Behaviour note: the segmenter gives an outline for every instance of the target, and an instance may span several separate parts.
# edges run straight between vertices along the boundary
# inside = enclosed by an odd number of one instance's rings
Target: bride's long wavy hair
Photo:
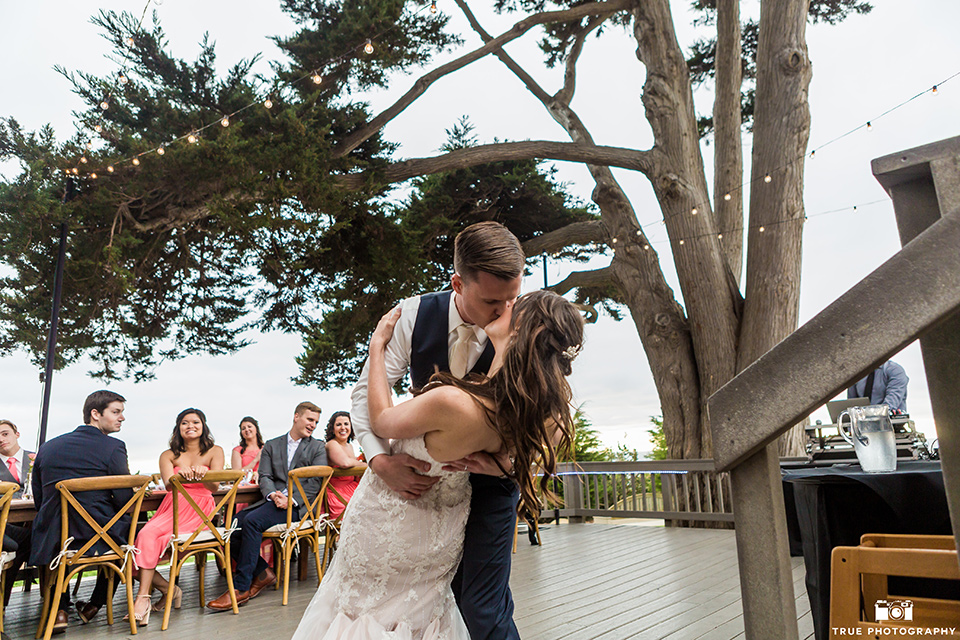
[[[574,435],[574,427],[571,409],[572,394],[567,378],[572,372],[572,361],[583,343],[583,320],[575,306],[555,293],[541,290],[521,296],[514,305],[511,323],[515,334],[502,356],[502,367],[489,378],[474,377],[461,380],[447,373],[436,373],[424,390],[439,384],[454,385],[468,392],[485,410],[488,420],[514,455],[514,477],[520,488],[522,506],[535,515],[541,510],[534,483],[538,468],[543,473],[540,482],[541,493],[547,500],[556,502],[557,498],[547,485],[557,466],[558,451],[570,451]],[[558,444],[554,445],[554,428],[559,434]]]

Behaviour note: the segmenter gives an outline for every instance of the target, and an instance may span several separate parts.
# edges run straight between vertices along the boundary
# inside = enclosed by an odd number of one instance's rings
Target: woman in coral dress
[[[259,466],[260,456],[264,441],[257,420],[249,415],[241,419],[239,427],[240,433],[240,444],[232,449],[231,470],[254,471],[251,483],[257,484],[256,472]]]
[[[215,503],[212,493],[217,489],[216,483],[203,483],[202,479],[209,470],[218,471],[224,469],[224,450],[215,444],[203,412],[193,407],[179,413],[170,441],[170,448],[161,454],[159,464],[164,485],[169,487],[170,478],[177,473],[192,484],[185,484],[184,488],[207,515],[214,511]],[[135,546],[139,551],[136,558],[140,584],[135,604],[135,618],[142,627],[148,623],[151,609],[151,592],[155,588],[165,595],[170,584],[156,569],[173,535],[173,497],[171,492],[163,500],[155,514],[137,535]],[[201,518],[185,500],[179,500],[179,531],[191,532],[203,523]],[[174,606],[179,609],[182,595],[179,587],[174,586]]]
[[[349,411],[337,411],[329,419],[326,431],[326,448],[328,461],[331,466],[341,468],[361,467],[366,468],[366,463],[358,460],[351,443],[354,439]],[[343,512],[359,483],[360,478],[355,476],[331,477],[330,486],[336,489],[336,494],[328,489],[327,498],[329,509],[329,516],[334,520]],[[337,494],[342,498],[342,502]]]

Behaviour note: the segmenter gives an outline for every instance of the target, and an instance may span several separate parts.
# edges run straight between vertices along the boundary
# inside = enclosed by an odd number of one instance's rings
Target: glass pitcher
[[[893,427],[888,405],[871,405],[862,407],[853,407],[842,412],[837,421],[840,434],[848,442],[853,445],[858,460],[864,472],[875,473],[896,471],[896,447]],[[849,417],[849,423],[845,425],[843,416]]]

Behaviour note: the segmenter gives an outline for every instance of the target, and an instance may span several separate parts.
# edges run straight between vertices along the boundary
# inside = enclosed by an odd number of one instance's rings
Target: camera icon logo
[[[910,600],[877,600],[875,604],[875,617],[876,621],[882,621],[886,620],[895,621],[912,621],[914,603]]]

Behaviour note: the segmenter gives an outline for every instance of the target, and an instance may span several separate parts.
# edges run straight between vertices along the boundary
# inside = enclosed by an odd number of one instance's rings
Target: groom
[[[413,387],[422,387],[437,369],[462,377],[469,372],[486,374],[493,359],[493,346],[482,329],[504,313],[507,303],[518,298],[526,259],[518,240],[505,226],[495,222],[482,222],[466,228],[455,238],[452,290],[430,293],[403,300],[401,315],[385,354],[388,381],[392,385],[410,371]],[[513,602],[509,587],[512,537],[519,491],[511,480],[500,477],[501,471],[488,455],[480,454],[456,462],[457,468],[471,471],[472,499],[465,535],[463,559],[451,584],[472,640],[520,639],[513,618]],[[430,464],[401,453],[391,455],[389,443],[371,432],[367,403],[368,371],[366,364],[352,395],[352,423],[370,468],[392,489],[408,500],[416,500],[438,480],[419,473],[429,471]],[[502,456],[508,470],[510,462]]]

